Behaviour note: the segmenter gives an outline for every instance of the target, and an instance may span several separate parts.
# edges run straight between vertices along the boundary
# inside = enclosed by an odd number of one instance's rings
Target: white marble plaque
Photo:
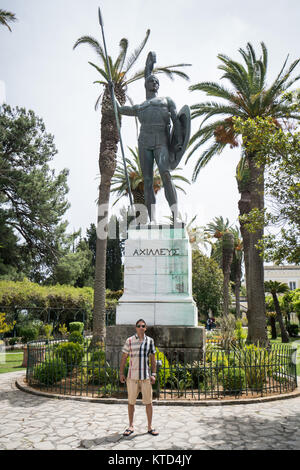
[[[142,228],[138,230],[129,229],[125,246],[124,283],[124,294],[120,299],[117,307],[116,324],[134,324],[138,318],[143,317],[149,325],[176,325],[197,326],[197,309],[192,296],[192,270],[191,249],[187,235],[183,228],[175,228],[165,226],[158,228]]]

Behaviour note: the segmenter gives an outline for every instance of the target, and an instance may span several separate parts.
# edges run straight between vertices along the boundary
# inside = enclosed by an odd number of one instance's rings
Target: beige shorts
[[[137,397],[140,391],[142,392],[142,400],[143,404],[147,405],[152,403],[152,385],[150,381],[150,379],[142,380],[136,380],[128,378],[127,379],[127,380],[128,402],[131,405],[135,405]]]

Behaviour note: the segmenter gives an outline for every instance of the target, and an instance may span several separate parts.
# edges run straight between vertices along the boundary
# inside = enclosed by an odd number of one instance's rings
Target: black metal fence
[[[250,397],[257,397],[292,392],[297,386],[296,361],[296,350],[288,345],[274,345],[268,350],[251,346],[229,351],[210,349],[201,355],[194,351],[180,350],[161,350],[156,352],[157,368],[156,382],[153,388],[155,398],[166,400],[191,400]],[[91,349],[90,340],[85,339],[83,344],[64,341],[34,342],[28,343],[27,381],[29,385],[48,392],[66,395],[106,398],[127,398],[126,385],[120,383],[119,376],[120,354],[107,355],[102,348]],[[128,369],[128,360],[125,369],[125,375]]]

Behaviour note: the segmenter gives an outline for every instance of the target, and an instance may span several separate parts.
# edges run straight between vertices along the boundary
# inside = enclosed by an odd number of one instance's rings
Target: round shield
[[[178,113],[177,118],[180,124],[181,136],[177,136],[175,133],[174,126],[171,134],[170,141],[170,156],[169,160],[170,164],[170,169],[173,170],[177,167],[180,162],[183,155],[188,145],[190,139],[191,123],[190,109],[188,105],[184,105]],[[180,150],[176,149],[176,145],[180,140],[182,143]]]

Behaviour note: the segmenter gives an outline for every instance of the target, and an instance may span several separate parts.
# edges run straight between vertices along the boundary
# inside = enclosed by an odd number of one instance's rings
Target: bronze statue
[[[171,177],[170,171],[176,168],[187,146],[190,135],[190,114],[188,106],[185,106],[177,113],[174,101],[168,97],[158,97],[159,81],[157,77],[152,73],[156,57],[154,52],[150,52],[148,55],[145,68],[145,77],[146,101],[139,105],[129,106],[118,106],[118,111],[122,114],[132,116],[137,116],[141,124],[138,142],[139,157],[144,180],[144,196],[150,222],[155,222],[155,206],[156,200],[153,188],[153,170],[154,160],[156,161],[162,180],[166,198],[171,210],[174,222],[177,222],[178,212],[178,205],[176,189]],[[171,132],[171,121],[173,126]]]

